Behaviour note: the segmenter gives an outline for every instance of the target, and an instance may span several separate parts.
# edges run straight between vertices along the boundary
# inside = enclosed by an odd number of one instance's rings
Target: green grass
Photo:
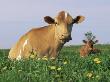
[[[7,58],[9,50],[0,50],[0,82],[110,82],[110,45],[97,45],[96,47],[101,49],[102,53],[100,54],[92,55],[85,58],[81,58],[79,55],[79,50],[80,46],[74,46],[64,47],[60,53],[58,58],[55,60],[37,60],[33,59],[18,61],[11,61]],[[95,61],[94,63],[94,58],[99,58],[100,63],[98,65]]]

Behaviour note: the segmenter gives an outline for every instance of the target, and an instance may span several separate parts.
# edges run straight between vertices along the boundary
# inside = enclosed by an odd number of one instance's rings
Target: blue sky
[[[59,11],[64,10],[68,12],[74,17],[75,17],[78,15],[82,15],[86,17],[85,21],[83,23],[76,25],[73,26],[72,35],[73,40],[66,44],[68,45],[72,44],[74,45],[78,44],[82,44],[82,39],[84,39],[84,33],[88,31],[92,31],[99,41],[99,43],[110,43],[110,37],[109,39],[110,31],[110,0],[0,0],[0,48],[8,48],[12,47],[12,45],[16,43],[16,42],[20,37],[21,36],[32,28],[42,26],[48,25],[43,21],[43,17],[48,15],[52,17],[55,17]]]

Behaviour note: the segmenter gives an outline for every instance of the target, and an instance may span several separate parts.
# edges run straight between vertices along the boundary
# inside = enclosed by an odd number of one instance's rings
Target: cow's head
[[[83,40],[83,43],[85,43],[85,46],[90,50],[91,50],[93,49],[93,45],[97,43],[98,41],[99,40],[92,41],[94,40],[87,40],[89,41]]]
[[[71,33],[73,24],[77,24],[82,22],[83,21],[85,17],[81,16],[77,16],[76,18],[72,18],[72,16],[70,16],[70,14],[64,11],[60,11],[62,12],[59,12],[57,16],[54,18],[56,19],[54,19],[49,16],[44,17],[45,22],[47,22],[49,24],[54,24],[55,26],[55,28],[56,32],[55,30],[56,36],[61,40],[65,40],[63,41],[67,42],[72,39],[71,37]]]

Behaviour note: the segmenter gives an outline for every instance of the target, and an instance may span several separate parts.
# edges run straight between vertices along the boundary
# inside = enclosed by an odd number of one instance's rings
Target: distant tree
[[[88,41],[93,40],[91,41],[95,40],[96,36],[95,37],[91,31],[90,31],[86,33],[85,32],[85,36]]]

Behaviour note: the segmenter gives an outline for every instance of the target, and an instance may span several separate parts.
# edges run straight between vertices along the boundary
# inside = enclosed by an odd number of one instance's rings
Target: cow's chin
[[[60,41],[64,42],[62,43],[70,42],[68,41],[72,40],[71,36],[70,36],[66,38],[60,38]]]

